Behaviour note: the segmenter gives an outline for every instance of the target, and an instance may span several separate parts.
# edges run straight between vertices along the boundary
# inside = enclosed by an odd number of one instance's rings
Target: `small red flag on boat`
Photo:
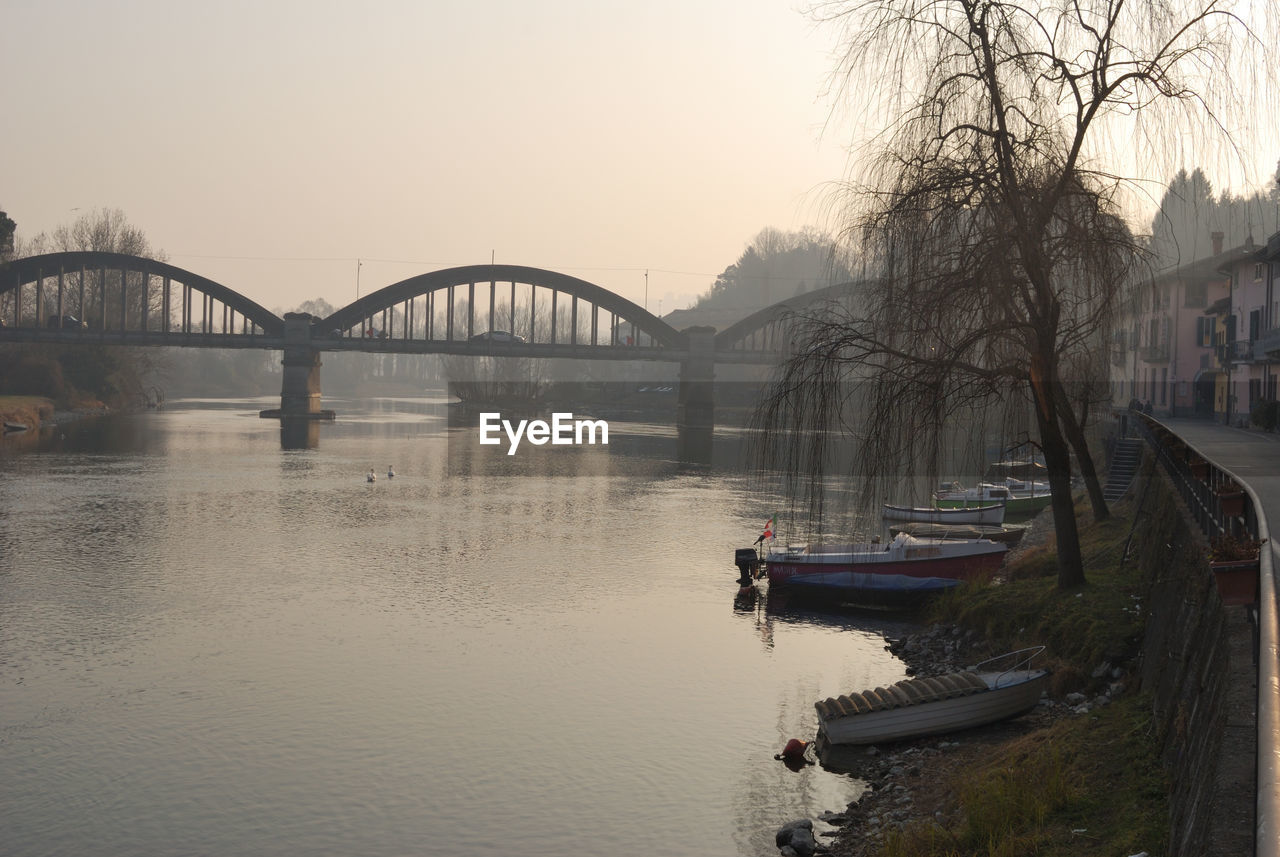
[[[776,522],[776,514],[768,520],[759,541],[766,539],[773,539]]]

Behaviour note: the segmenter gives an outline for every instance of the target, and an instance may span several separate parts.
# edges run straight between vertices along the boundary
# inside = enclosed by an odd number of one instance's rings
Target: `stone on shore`
[[[817,849],[817,844],[812,829],[812,821],[808,819],[802,819],[785,824],[776,832],[775,843],[784,857],[811,857]]]

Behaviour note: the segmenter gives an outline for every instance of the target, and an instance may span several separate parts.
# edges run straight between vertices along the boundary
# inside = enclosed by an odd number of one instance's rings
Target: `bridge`
[[[309,418],[333,415],[321,408],[320,353],[338,351],[671,362],[680,364],[679,426],[711,427],[714,402],[712,392],[716,363],[774,365],[789,348],[794,313],[806,303],[847,298],[856,286],[848,283],[800,295],[755,313],[720,333],[705,327],[679,331],[640,306],[604,288],[565,274],[526,266],[489,264],[456,267],[415,276],[372,292],[323,319],[289,312],[282,318],[229,287],[160,260],[106,252],[66,252],[17,259],[0,270],[0,342],[39,342],[223,348],[260,348],[284,353],[280,416]]]

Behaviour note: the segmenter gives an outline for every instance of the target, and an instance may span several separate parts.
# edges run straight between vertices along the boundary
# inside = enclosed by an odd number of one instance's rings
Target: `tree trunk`
[[[1058,413],[1067,440],[1076,454],[1076,459],[1085,482],[1091,505],[1094,521],[1106,520],[1110,514],[1081,423],[1077,419],[1060,385],[1054,385],[1059,392]]]
[[[1030,378],[1042,448],[1049,477],[1057,545],[1059,589],[1073,588],[1086,583],[1071,492],[1070,451],[1060,429],[1055,398],[1047,381],[1046,362],[1040,354],[1034,354],[1032,358]]]

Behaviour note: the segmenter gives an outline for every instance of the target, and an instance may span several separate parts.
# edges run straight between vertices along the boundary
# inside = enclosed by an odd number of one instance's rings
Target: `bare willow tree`
[[[1216,124],[1207,83],[1224,68],[1230,43],[1250,36],[1247,25],[1216,1],[1185,9],[1168,0],[855,0],[820,6],[819,16],[844,27],[845,58],[841,70],[872,110],[892,108],[892,119],[873,143],[865,175],[849,182],[847,239],[859,245],[873,281],[859,310],[809,317],[805,337],[760,408],[767,462],[817,469],[825,460],[823,449],[852,407],[861,413],[855,472],[871,485],[913,464],[936,462],[943,426],[965,414],[1010,410],[1019,400],[1030,405],[1048,472],[1058,546],[1060,587],[1086,582],[1071,495],[1071,452],[1085,477],[1096,517],[1108,515],[1084,432],[1094,378],[1072,379],[1071,371],[1096,367],[1115,323],[1125,285],[1144,272],[1145,256],[1121,216],[1126,183],[1107,162],[1116,120],[1134,123],[1156,113],[1180,120],[1203,108]]]

